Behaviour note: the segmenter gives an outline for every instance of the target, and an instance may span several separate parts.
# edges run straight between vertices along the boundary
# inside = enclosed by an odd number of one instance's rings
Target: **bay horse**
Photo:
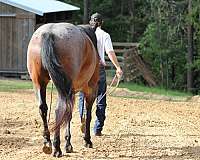
[[[96,48],[96,38],[94,29],[90,27],[78,26],[68,23],[49,23],[38,28],[34,33],[29,43],[27,53],[27,67],[37,95],[39,104],[39,110],[43,123],[43,137],[44,139],[43,152],[47,154],[52,154],[52,144],[50,138],[50,130],[48,126],[47,117],[48,107],[46,101],[46,88],[49,81],[52,80],[58,92],[57,105],[55,111],[54,137],[53,142],[54,149],[53,156],[58,157],[62,157],[62,152],[60,146],[60,131],[61,125],[66,124],[65,139],[65,151],[68,153],[73,152],[73,148],[71,144],[70,122],[72,118],[72,112],[74,103],[75,95],[78,91],[82,91],[84,93],[86,101],[86,122],[84,138],[86,147],[92,148],[92,145],[90,133],[90,127],[92,106],[95,100],[98,86],[99,74],[99,57]]]

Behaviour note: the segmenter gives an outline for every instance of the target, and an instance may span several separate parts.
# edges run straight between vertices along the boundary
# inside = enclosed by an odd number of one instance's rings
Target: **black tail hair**
[[[63,96],[67,98],[71,99],[71,86],[72,82],[64,71],[60,63],[56,53],[55,46],[55,37],[53,33],[49,33],[47,32],[42,34],[42,40],[41,53],[42,63],[45,69],[48,71],[51,78],[59,93]]]

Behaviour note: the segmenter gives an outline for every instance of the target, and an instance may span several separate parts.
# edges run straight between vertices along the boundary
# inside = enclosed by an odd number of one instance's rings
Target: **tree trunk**
[[[89,20],[90,6],[90,0],[84,0],[84,13],[83,22],[84,24],[88,24]]]
[[[188,24],[187,28],[188,42],[188,51],[186,56],[187,64],[187,91],[191,92],[193,89],[193,72],[192,68],[193,60],[193,28],[192,24]],[[192,0],[188,0],[188,14],[191,14],[192,10]]]
[[[128,2],[128,6],[130,17],[131,22],[130,26],[130,30],[131,38],[130,37],[131,43],[133,41],[134,37],[135,27],[133,21],[134,23],[134,11],[135,7],[134,9],[135,5],[134,7],[134,1],[130,0]]]

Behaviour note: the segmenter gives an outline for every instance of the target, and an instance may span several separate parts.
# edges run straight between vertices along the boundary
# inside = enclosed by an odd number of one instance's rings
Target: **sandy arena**
[[[95,116],[95,110],[93,111],[92,128],[91,128],[93,147],[92,149],[84,148],[84,143],[80,129],[79,115],[76,106],[74,110],[71,130],[72,132],[72,144],[74,149],[74,153],[66,153],[59,159],[74,159],[112,159],[155,160],[159,159],[164,160],[195,160],[200,159],[200,101],[197,99],[187,101],[180,101],[176,102],[167,100],[153,100],[137,99],[117,97],[108,97],[107,117],[102,137],[95,137],[92,132]],[[36,99],[33,90],[27,90],[29,91],[7,92],[0,92],[0,160],[50,160],[57,159],[51,155],[47,155],[42,152],[42,145],[43,141],[42,132],[42,122],[40,117]],[[62,132],[62,141],[61,146],[63,151],[64,143],[63,136],[63,129]],[[51,122],[54,117],[54,110],[52,107],[51,116]],[[53,103],[55,106],[56,100],[56,92],[54,95]],[[46,99],[50,100],[50,93]],[[53,133],[51,137],[53,139]]]

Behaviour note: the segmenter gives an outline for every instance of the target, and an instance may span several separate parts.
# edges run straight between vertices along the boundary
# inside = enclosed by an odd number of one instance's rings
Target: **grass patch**
[[[163,95],[171,97],[177,96],[178,97],[188,97],[193,96],[191,95],[193,94],[184,92],[173,90],[168,90],[163,88],[157,87],[149,87],[140,85],[133,83],[120,83],[119,88],[126,88],[132,91],[136,91],[140,92],[151,93],[156,94]]]
[[[10,79],[0,79],[0,92],[10,92],[14,91],[21,90],[33,89],[33,85],[32,81],[28,80],[24,80]],[[51,89],[51,83],[49,83],[47,87],[48,90]],[[54,88],[55,90],[55,87]]]
[[[0,82],[0,91],[4,91],[2,92],[9,91],[13,91],[23,89],[32,89],[33,87],[32,82],[30,81],[17,80],[9,79],[1,79]]]
[[[156,87],[148,87],[140,85],[138,85],[134,83],[120,83],[119,88],[126,88],[132,91],[143,92],[147,93],[151,93],[155,94],[168,96],[171,97],[188,97],[192,96],[192,94],[178,91],[171,90],[167,90],[162,88]],[[10,92],[20,90],[33,89],[33,86],[32,81],[11,79],[0,79],[0,92]],[[47,90],[51,90],[51,83],[49,83],[47,87]],[[54,91],[56,90],[54,86]]]

